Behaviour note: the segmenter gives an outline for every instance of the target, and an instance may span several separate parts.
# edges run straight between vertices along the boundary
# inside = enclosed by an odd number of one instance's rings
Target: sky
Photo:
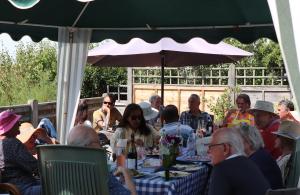
[[[9,54],[13,57],[15,56],[16,51],[16,47],[20,41],[21,41],[25,43],[32,43],[32,41],[30,37],[29,36],[25,36],[19,41],[15,41],[11,39],[11,38],[8,34],[4,33],[0,34],[0,51],[5,50],[7,50]]]

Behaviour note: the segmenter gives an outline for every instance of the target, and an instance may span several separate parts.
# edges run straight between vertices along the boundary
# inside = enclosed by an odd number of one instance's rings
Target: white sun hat
[[[146,101],[142,102],[140,102],[139,105],[141,108],[143,112],[144,117],[146,121],[150,120],[158,116],[159,112],[157,109],[153,108],[152,108],[150,103]]]

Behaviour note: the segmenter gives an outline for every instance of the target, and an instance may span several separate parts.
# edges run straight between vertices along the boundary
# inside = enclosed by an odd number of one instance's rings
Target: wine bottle
[[[133,134],[132,132],[131,137],[131,141],[129,143],[127,150],[127,168],[130,169],[135,169],[136,171],[137,167],[137,152],[135,144],[134,132]]]

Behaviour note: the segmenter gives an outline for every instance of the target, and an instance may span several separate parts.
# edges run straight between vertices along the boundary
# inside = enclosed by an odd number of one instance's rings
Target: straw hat
[[[285,121],[281,121],[281,123],[278,129],[278,131],[274,132],[272,132],[273,134],[285,137],[291,139],[295,139],[293,140],[300,138],[300,124],[297,123],[292,121],[284,120]]]
[[[9,110],[7,110],[0,113],[0,135],[2,135],[7,132],[11,130],[14,125],[20,120],[21,116],[22,115],[17,115],[13,112]]]
[[[42,132],[40,133],[45,133],[45,130],[42,128],[34,128],[32,124],[27,122],[23,123],[22,123],[19,129],[21,134],[17,135],[17,139],[19,139],[22,143],[26,143],[31,137],[32,135],[38,131]]]
[[[150,120],[158,116],[159,113],[157,109],[151,107],[151,104],[148,102],[144,101],[144,102],[139,103],[139,105],[141,108],[143,112],[144,117],[146,121]]]
[[[274,113],[274,107],[272,102],[267,101],[257,100],[255,104],[254,108],[250,109],[249,112],[249,113],[253,114],[258,111],[263,111],[273,114],[274,116],[278,116],[278,115]]]

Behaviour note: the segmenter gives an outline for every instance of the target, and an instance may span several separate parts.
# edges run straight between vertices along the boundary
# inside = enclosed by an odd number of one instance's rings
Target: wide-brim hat
[[[0,135],[2,135],[7,132],[11,130],[14,126],[20,119],[23,116],[16,114],[10,110],[7,110],[0,113]]]
[[[270,113],[275,116],[279,116],[275,113],[274,112],[274,107],[272,102],[267,101],[257,100],[255,104],[254,108],[250,109],[249,112],[249,113],[254,115],[254,113],[258,111],[262,111]]]
[[[273,134],[284,137],[295,140],[300,138],[300,124],[296,122],[287,120],[283,120],[280,125],[278,129],[278,131],[272,132]]]
[[[152,105],[148,102],[144,101],[144,102],[139,103],[139,105],[141,108],[142,109],[145,120],[150,120],[158,116],[159,112],[158,110],[150,106]]]
[[[32,135],[38,131],[42,132],[43,133],[46,131],[42,128],[34,128],[32,124],[27,122],[23,123],[22,123],[19,128],[20,132],[20,133],[21,134],[17,135],[17,139],[19,139],[22,143],[26,143],[31,137]]]

